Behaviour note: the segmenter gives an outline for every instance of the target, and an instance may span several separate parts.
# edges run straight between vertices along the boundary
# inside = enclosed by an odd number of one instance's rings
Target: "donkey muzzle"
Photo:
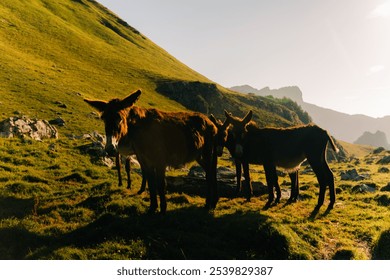
[[[117,152],[117,147],[113,145],[106,145],[105,148],[105,150],[109,157],[113,157],[116,156]]]
[[[112,157],[117,155],[116,154],[118,153],[118,142],[116,138],[111,135],[107,135],[106,139],[107,138],[105,146],[105,150],[108,155],[108,156]]]

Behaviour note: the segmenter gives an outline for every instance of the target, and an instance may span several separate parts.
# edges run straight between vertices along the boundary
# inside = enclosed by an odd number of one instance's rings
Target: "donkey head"
[[[227,140],[227,135],[228,137],[227,130],[229,124],[226,119],[224,123],[223,123],[219,120],[218,120],[211,114],[209,117],[209,118],[214,124],[217,128],[216,143],[216,152],[218,157],[222,156],[224,146]]]
[[[229,113],[225,110],[226,121],[228,124],[232,124],[231,134],[231,141],[234,141],[235,145],[234,152],[234,156],[238,158],[242,157],[243,153],[243,143],[246,132],[246,125],[251,121],[252,115],[252,111],[249,111],[247,115],[242,119],[239,118],[234,116],[230,113]]]
[[[128,108],[132,107],[133,105],[138,99],[142,91],[138,90],[122,100],[118,99],[114,99],[108,102],[104,101],[96,101],[84,99],[84,101],[101,113],[101,119],[105,122],[106,144],[105,149],[109,156],[113,156],[117,154],[118,148],[118,144],[121,139],[127,132],[128,128],[127,124]]]

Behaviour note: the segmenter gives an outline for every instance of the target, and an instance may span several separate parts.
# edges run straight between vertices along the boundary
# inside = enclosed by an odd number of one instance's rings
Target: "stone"
[[[16,117],[11,117],[0,122],[0,136],[6,138],[18,137],[22,137],[27,136],[35,140],[39,141],[44,139],[53,138],[58,139],[58,133],[57,129],[46,120],[32,119],[25,117]]]
[[[65,121],[61,118],[60,117],[49,121],[50,124],[59,126],[63,127],[61,126],[65,126]]]
[[[372,193],[377,191],[377,187],[375,183],[368,183],[366,184],[362,184],[356,185],[356,186],[352,188],[352,192],[355,193]]]
[[[342,171],[340,174],[341,180],[347,180],[358,181],[366,179],[370,176],[366,175],[359,175],[356,169],[350,169],[352,170]]]
[[[385,156],[376,163],[378,164],[389,164],[390,162],[390,156]]]

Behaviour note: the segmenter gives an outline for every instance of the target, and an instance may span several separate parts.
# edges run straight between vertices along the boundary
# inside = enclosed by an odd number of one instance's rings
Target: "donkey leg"
[[[325,184],[329,186],[329,188],[330,202],[328,206],[328,210],[334,209],[333,208],[336,198],[335,194],[334,177],[333,173],[330,169],[327,163],[325,161],[325,171],[327,183]]]
[[[289,173],[289,175],[291,182],[291,191],[289,200],[287,201],[291,202],[289,203],[297,201],[299,192],[298,178],[298,174],[296,170],[295,172]]]
[[[265,206],[264,207],[265,209],[269,208],[274,200],[274,186],[279,186],[278,183],[277,181],[278,179],[276,171],[276,167],[272,164],[264,164],[264,168],[266,177],[266,180],[268,188],[268,200]],[[279,187],[279,191],[280,191],[280,187]],[[279,199],[280,201],[280,196]]]
[[[281,191],[280,186],[278,182],[278,178],[276,174],[276,179],[274,184],[275,188],[276,194],[275,204],[278,204],[280,202],[281,196]]]
[[[324,172],[323,165],[322,167],[321,163],[313,162],[309,161],[314,173],[316,174],[317,179],[320,186],[318,201],[314,211],[316,211],[318,212],[322,205],[323,205],[325,197],[325,195],[327,184],[326,174]]]
[[[166,166],[157,168],[156,172],[156,176],[157,188],[160,199],[160,210],[161,214],[165,214],[166,212],[167,204],[165,194],[166,185],[165,170],[167,169],[164,167]]]
[[[147,180],[148,180],[145,173],[143,167],[142,169],[142,165],[141,165],[142,181],[141,186],[138,192],[136,193],[141,194],[145,191],[146,187]]]
[[[122,184],[121,167],[121,157],[119,153],[117,153],[116,156],[116,167],[118,175],[118,186],[122,186],[124,184]]]
[[[127,188],[129,189],[131,188],[131,184],[130,171],[131,170],[130,163],[130,157],[126,157],[125,168],[127,176]]]
[[[198,161],[198,162],[202,167],[205,171],[206,175],[207,190],[206,201],[206,206],[205,204],[206,209],[215,209],[218,201],[219,199],[217,186],[216,169],[216,161],[213,160],[208,162],[207,160],[200,160],[202,161]]]
[[[248,202],[250,201],[252,194],[253,191],[252,188],[249,169],[249,164],[246,162],[242,162],[242,164],[245,180],[245,185],[244,192],[246,196]]]
[[[157,182],[156,173],[154,169],[155,168],[147,168],[146,171],[147,177],[149,181],[149,185],[150,201],[150,207],[148,212],[151,213],[155,213],[158,207],[157,196]]]
[[[210,169],[210,177],[211,175],[210,181],[210,185],[212,196],[212,205],[213,209],[215,209],[219,199],[218,187],[217,178],[217,162],[218,158],[216,153],[214,152],[213,151]]]
[[[241,185],[242,169],[242,165],[240,161],[236,159],[235,160],[236,176],[236,196],[240,193],[241,189]]]

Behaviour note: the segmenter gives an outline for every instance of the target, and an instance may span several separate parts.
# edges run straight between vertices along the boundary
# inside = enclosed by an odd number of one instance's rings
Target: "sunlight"
[[[384,70],[385,70],[386,67],[383,65],[375,65],[371,67],[370,66],[369,72],[368,70],[367,76],[371,76],[372,75],[380,72]]]
[[[370,18],[374,18],[381,17],[383,18],[390,17],[390,1],[387,1],[382,4],[378,5],[369,15]]]

